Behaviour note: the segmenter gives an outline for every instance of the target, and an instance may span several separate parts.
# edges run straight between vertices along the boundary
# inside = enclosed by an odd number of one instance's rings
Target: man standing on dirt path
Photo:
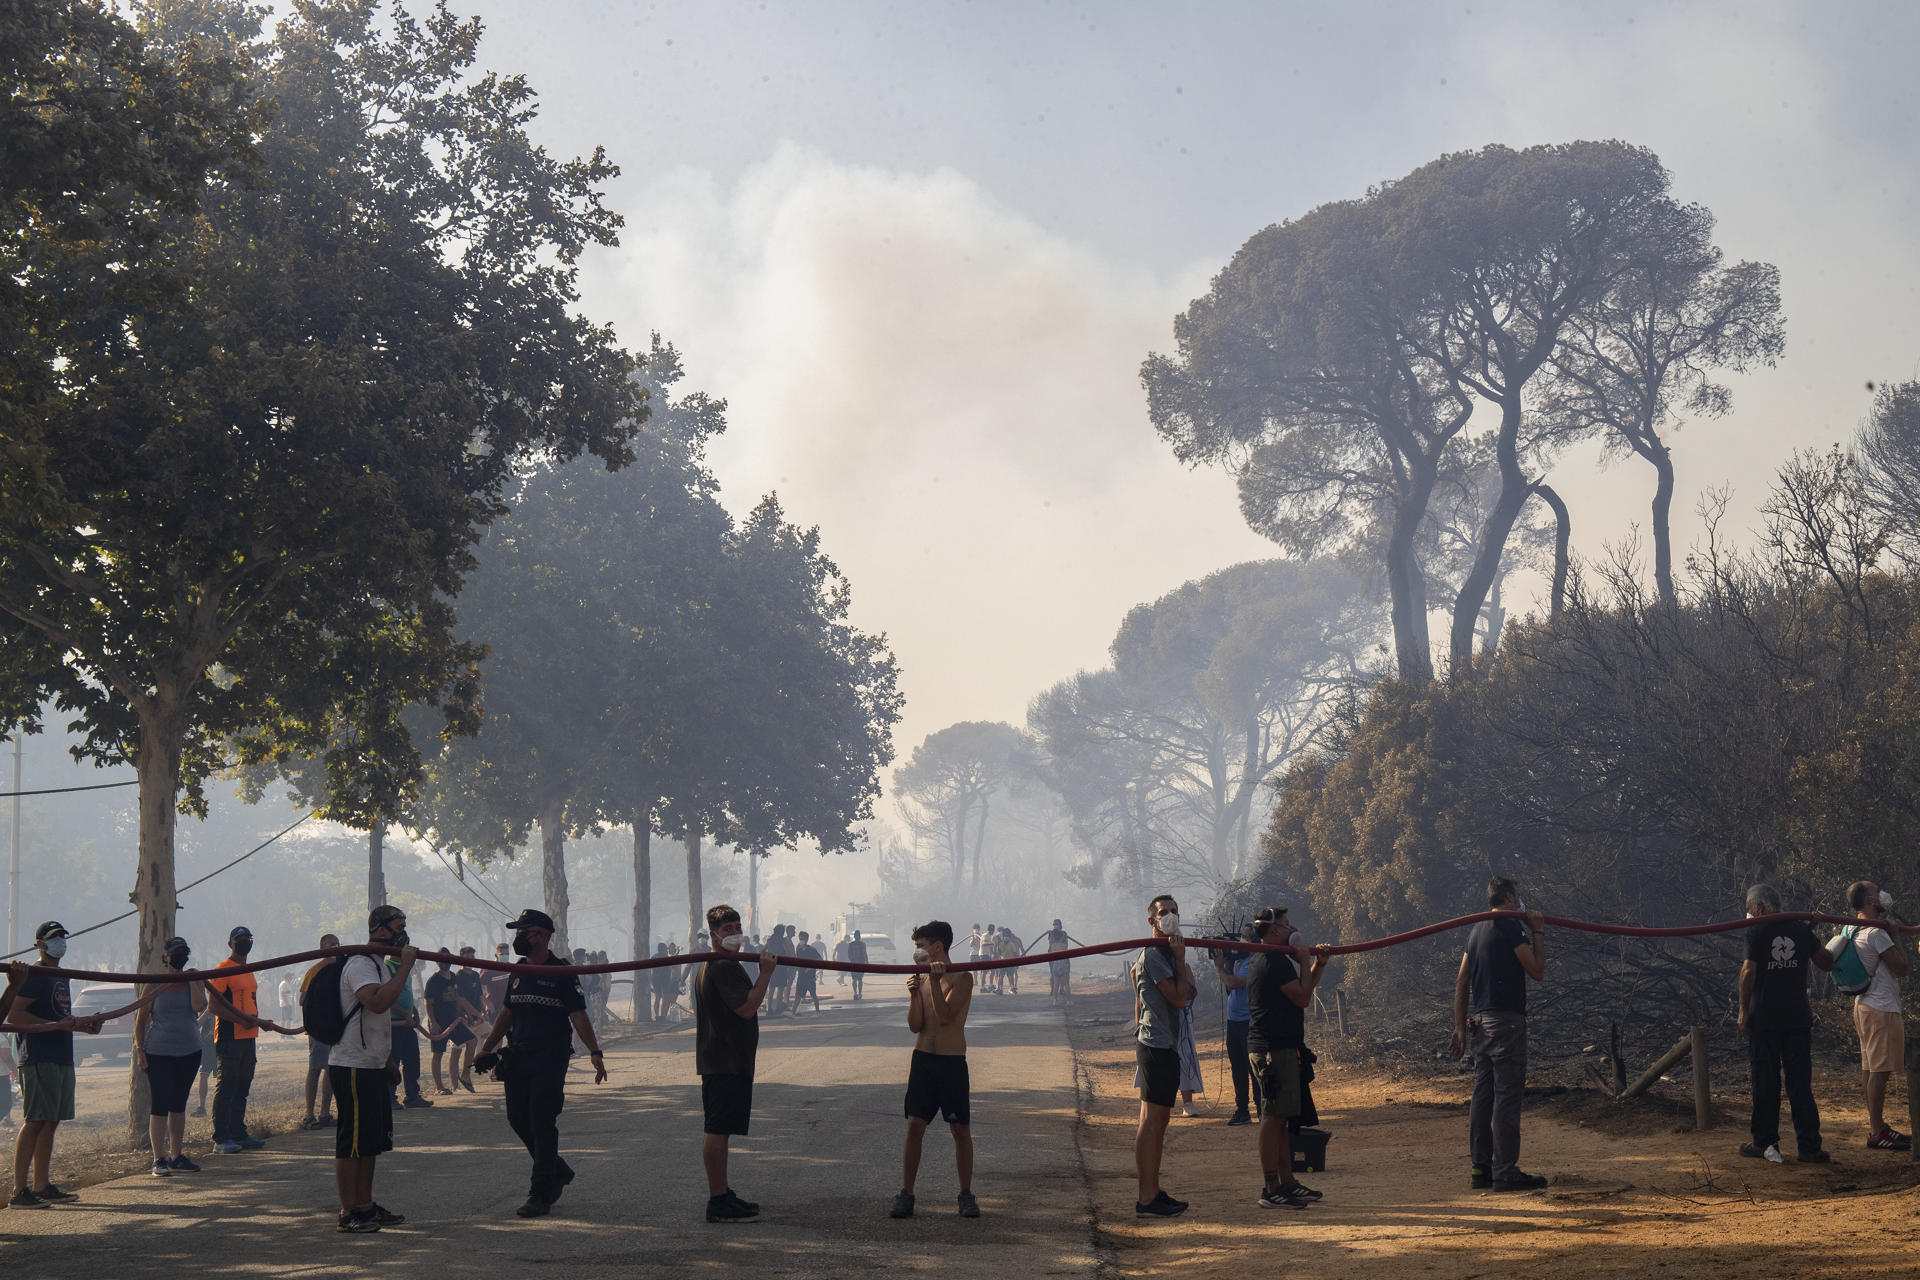
[[[1170,1197],[1160,1185],[1159,1177],[1167,1128],[1180,1083],[1180,1059],[1177,1047],[1178,1011],[1190,1002],[1197,988],[1185,957],[1185,943],[1178,931],[1178,907],[1173,895],[1162,894],[1151,900],[1147,914],[1154,941],[1142,949],[1132,965],[1137,1027],[1136,1059],[1140,1077],[1141,1106],[1135,1148],[1138,1183],[1136,1215],[1171,1217],[1186,1211],[1189,1203]]]
[[[1488,883],[1488,904],[1492,910],[1525,912],[1524,924],[1511,916],[1478,923],[1472,929],[1456,980],[1451,1051],[1456,1058],[1471,1046],[1474,1083],[1469,1113],[1471,1186],[1505,1192],[1539,1190],[1548,1180],[1519,1169],[1520,1117],[1526,1072],[1527,1034],[1526,1018],[1527,982],[1543,980],[1545,963],[1544,918],[1541,912],[1527,910],[1512,879],[1497,876]]]
[[[974,1153],[970,1129],[970,1080],[966,1057],[965,1024],[974,984],[971,972],[949,973],[952,928],[947,922],[935,920],[913,929],[914,963],[930,965],[930,974],[912,974],[907,980],[909,1029],[916,1035],[905,1099],[907,1130],[903,1151],[903,1184],[890,1209],[891,1218],[913,1217],[915,1205],[914,1191],[926,1129],[936,1115],[946,1120],[953,1138],[957,1164],[959,1217],[977,1218],[980,1212],[971,1188]]]
[[[764,948],[758,954],[758,980],[750,980],[738,959],[706,961],[695,973],[692,984],[696,1018],[696,1069],[701,1078],[704,1118],[702,1156],[709,1187],[706,1220],[710,1223],[748,1222],[759,1215],[759,1205],[739,1197],[728,1184],[729,1137],[748,1134],[759,1031],[758,1016],[774,976],[778,957]],[[737,955],[744,943],[740,915],[731,905],[720,904],[707,909],[707,923],[717,951]]]
[[[1303,1095],[1304,1013],[1326,968],[1326,956],[1311,957],[1303,945],[1291,953],[1256,952],[1245,974],[1249,1017],[1248,1048],[1252,1075],[1263,1108],[1259,1132],[1259,1151],[1263,1173],[1263,1190],[1258,1202],[1264,1208],[1303,1209],[1321,1195],[1293,1177],[1288,1122],[1301,1113]],[[1254,941],[1266,945],[1285,945],[1290,932],[1283,909],[1267,909],[1256,916]]]
[[[1904,1070],[1904,1037],[1899,980],[1906,976],[1910,968],[1902,947],[1886,925],[1886,911],[1892,904],[1875,883],[1861,880],[1848,887],[1848,903],[1861,923],[1843,930],[1871,979],[1867,989],[1854,997],[1854,1020],[1859,1040],[1869,1122],[1868,1148],[1901,1152],[1911,1148],[1911,1138],[1888,1125],[1883,1116],[1888,1083],[1893,1073]]]
[[[1809,963],[1826,971],[1834,968],[1834,958],[1817,942],[1807,921],[1791,920],[1747,929],[1747,948],[1739,976],[1739,1029],[1748,1036],[1752,1106],[1749,1141],[1738,1149],[1742,1156],[1784,1162],[1778,1150],[1781,1084],[1783,1074],[1801,1162],[1826,1163],[1830,1158],[1822,1146],[1819,1115],[1811,1084],[1811,1040],[1813,1017],[1808,997]],[[1778,914],[1779,896],[1770,885],[1756,884],[1747,891],[1745,907],[1748,917]]]

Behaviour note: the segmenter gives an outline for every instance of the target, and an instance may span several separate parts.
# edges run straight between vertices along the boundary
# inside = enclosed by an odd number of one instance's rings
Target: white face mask
[[[1162,914],[1159,918],[1159,926],[1162,933],[1168,936],[1174,935],[1178,932],[1179,924],[1179,915],[1173,911]]]
[[[729,951],[740,951],[745,940],[743,936],[737,934],[721,938],[719,941],[722,948]]]
[[[1528,910],[1526,903],[1521,899],[1516,896],[1516,905],[1515,909],[1523,913]]]
[[[913,961],[917,964],[924,964],[929,963],[931,957],[929,952],[921,948],[916,948],[913,954]]]
[[[1894,903],[1893,896],[1887,891],[1881,890],[1879,894],[1879,904],[1883,912],[1888,912],[1892,910]]]
[[[46,940],[45,950],[48,957],[55,960],[63,958],[67,951],[68,941],[63,937],[56,937]]]

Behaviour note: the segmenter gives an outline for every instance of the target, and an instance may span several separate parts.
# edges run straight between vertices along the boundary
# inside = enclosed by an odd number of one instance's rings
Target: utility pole
[[[11,824],[11,850],[9,880],[9,952],[20,950],[19,934],[21,823],[22,755],[22,734],[17,730],[13,737],[13,788]]]

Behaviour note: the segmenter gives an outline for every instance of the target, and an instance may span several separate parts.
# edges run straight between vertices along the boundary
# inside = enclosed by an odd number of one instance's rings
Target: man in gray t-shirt
[[[1136,1146],[1136,1165],[1139,1185],[1136,1214],[1170,1217],[1184,1211],[1188,1205],[1167,1195],[1159,1183],[1159,1168],[1172,1106],[1179,1091],[1178,1011],[1192,1000],[1196,987],[1185,957],[1185,943],[1178,931],[1178,908],[1173,896],[1162,894],[1150,901],[1148,915],[1154,941],[1139,952],[1131,969],[1135,991],[1137,1032],[1136,1059],[1139,1070],[1141,1106]]]

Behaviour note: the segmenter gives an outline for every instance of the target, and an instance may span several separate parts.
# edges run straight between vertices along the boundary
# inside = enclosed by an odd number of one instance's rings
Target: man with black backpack
[[[1784,1078],[1801,1163],[1826,1163],[1831,1159],[1822,1146],[1818,1110],[1811,1087],[1811,1038],[1813,1019],[1807,992],[1811,964],[1824,970],[1834,969],[1834,958],[1818,944],[1806,920],[1789,920],[1748,928],[1746,954],[1739,975],[1739,1028],[1748,1037],[1752,1104],[1749,1142],[1739,1148],[1740,1155],[1784,1163],[1778,1147],[1781,1083]],[[1746,913],[1750,917],[1778,914],[1779,897],[1770,885],[1756,884],[1746,892]]]
[[[404,1215],[391,1213],[372,1198],[376,1158],[392,1148],[392,1100],[390,1078],[393,1027],[388,1016],[410,978],[418,953],[409,943],[405,912],[391,904],[377,907],[369,914],[369,943],[401,949],[396,966],[390,972],[379,956],[361,954],[332,960],[309,981],[302,1012],[309,1036],[329,1045],[329,1071],[336,1111],[336,1182],[340,1206],[339,1231],[366,1234],[404,1221]]]

